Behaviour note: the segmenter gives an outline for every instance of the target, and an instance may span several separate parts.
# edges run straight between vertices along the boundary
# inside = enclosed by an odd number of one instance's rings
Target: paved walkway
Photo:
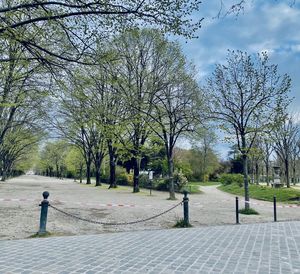
[[[18,240],[10,241],[0,241],[0,273],[106,273],[248,273],[268,273],[277,274],[300,273],[300,222],[283,222],[281,223],[270,223],[205,227],[201,228],[179,229],[114,233],[86,236],[59,237],[55,238]]]

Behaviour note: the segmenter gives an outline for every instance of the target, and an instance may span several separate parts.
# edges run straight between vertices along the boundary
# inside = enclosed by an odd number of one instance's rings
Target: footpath
[[[262,223],[256,224],[215,226],[195,228],[111,233],[83,236],[56,237],[40,239],[12,240],[6,240],[0,241],[0,273],[83,273],[212,273],[248,273],[268,273],[277,274],[300,273],[300,222],[292,222]]]

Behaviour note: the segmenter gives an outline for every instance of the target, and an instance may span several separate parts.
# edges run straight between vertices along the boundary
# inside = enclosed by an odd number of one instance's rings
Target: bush
[[[187,179],[181,171],[177,172],[174,172],[174,179],[175,189],[176,191],[180,191],[188,185],[188,181]]]
[[[126,186],[130,184],[129,183],[128,177],[126,173],[121,173],[123,174],[118,175],[116,179],[117,186],[118,185],[122,185]]]
[[[220,178],[220,181],[222,185],[238,184],[241,188],[243,185],[243,175],[241,174],[222,174]]]
[[[127,178],[128,184],[129,186],[133,186],[133,174],[129,173],[131,174],[126,173],[125,174]]]
[[[141,174],[139,177],[139,183],[140,187],[145,188],[150,188],[150,183],[149,176],[146,174]]]
[[[161,191],[168,191],[169,189],[169,179],[162,179],[158,181],[157,181],[155,185],[156,185],[155,188],[156,190]]]
[[[243,208],[245,209],[240,209],[239,212],[240,214],[251,215],[259,215],[259,213],[255,210],[251,208],[247,209]]]
[[[186,189],[188,185],[188,181],[186,177],[180,172],[179,173],[175,172],[174,175],[174,188],[176,192],[180,192],[185,189]],[[166,179],[161,179],[157,181],[155,181],[155,189],[161,191],[169,191],[169,182],[170,182],[169,178],[164,178]]]
[[[181,220],[177,220],[176,224],[172,227],[177,228],[188,228],[193,226],[189,223],[187,223],[183,220],[185,219],[179,219]]]
[[[108,172],[104,175],[102,172],[100,179],[102,183],[109,183],[109,176],[110,176]]]

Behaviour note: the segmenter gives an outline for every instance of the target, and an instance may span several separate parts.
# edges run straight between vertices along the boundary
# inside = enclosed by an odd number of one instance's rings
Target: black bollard
[[[189,198],[187,197],[188,193],[189,192],[185,191],[183,193],[184,195],[183,200],[184,222],[185,226],[189,226],[190,225],[189,220]]]
[[[40,225],[38,233],[38,235],[43,235],[47,233],[46,229],[47,219],[47,215],[48,211],[49,201],[47,200],[49,196],[49,192],[48,191],[44,191],[42,195],[43,195],[44,200],[42,201],[40,205],[41,207],[40,221]]]
[[[239,224],[239,200],[237,196],[236,199],[236,224]]]
[[[274,194],[273,201],[274,215],[274,222],[277,222],[277,217],[276,202],[276,197]]]

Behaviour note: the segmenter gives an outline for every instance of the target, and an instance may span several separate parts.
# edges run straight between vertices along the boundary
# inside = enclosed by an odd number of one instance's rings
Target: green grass
[[[45,238],[53,236],[50,232],[47,231],[46,233],[40,235],[39,233],[36,233],[28,237],[31,238]]]
[[[185,223],[184,219],[179,219],[181,220],[177,220],[176,224],[172,227],[177,228],[186,228],[191,227],[193,226],[189,223]]]
[[[193,185],[204,186],[211,186],[218,185],[221,183],[217,182],[189,182],[189,185]]]
[[[184,187],[182,191],[181,192],[185,191],[184,190],[188,191],[189,194],[199,194],[203,192],[199,189],[199,185],[194,185],[188,184],[188,186]]]
[[[253,185],[249,185],[249,189],[250,197],[251,198],[267,201],[273,201],[273,196],[275,195],[278,202],[299,203],[300,202],[294,201],[291,200],[294,199],[298,197],[300,197],[300,191],[295,189],[289,188],[273,188],[265,186]],[[240,187],[236,184],[229,184],[231,185],[224,186],[222,185],[217,188],[221,190],[232,194],[233,194],[241,196],[244,196],[244,188]]]
[[[240,209],[239,212],[240,214],[251,215],[259,215],[259,213],[255,210],[252,208],[247,209],[243,208],[244,209]]]

